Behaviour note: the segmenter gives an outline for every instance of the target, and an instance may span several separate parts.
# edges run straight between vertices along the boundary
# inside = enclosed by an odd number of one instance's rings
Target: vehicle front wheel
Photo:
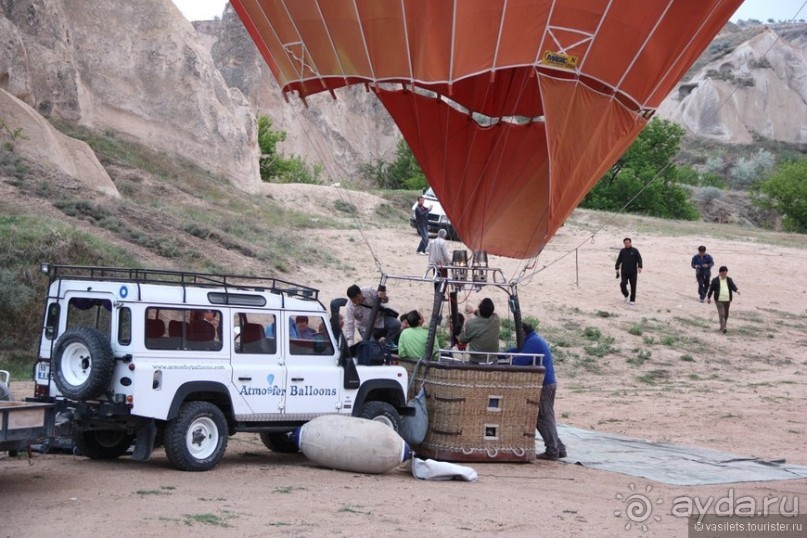
[[[300,451],[293,439],[291,432],[285,433],[272,433],[262,432],[260,435],[261,440],[266,447],[274,452],[283,453],[296,453]]]
[[[75,441],[79,454],[95,460],[106,460],[115,459],[125,454],[134,441],[134,436],[124,431],[87,431],[76,436]]]
[[[395,408],[387,402],[379,401],[373,401],[364,403],[359,417],[380,422],[393,429],[396,433],[400,431],[401,417]]]
[[[171,465],[177,469],[187,471],[208,471],[217,465],[224,455],[228,441],[228,430],[226,418],[220,409],[212,403],[200,401],[185,402],[180,409],[178,415],[167,423],[164,434],[164,440],[166,454]]]

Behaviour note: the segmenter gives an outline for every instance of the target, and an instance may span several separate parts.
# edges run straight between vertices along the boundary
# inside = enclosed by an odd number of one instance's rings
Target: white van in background
[[[429,233],[436,233],[441,229],[447,230],[447,239],[457,241],[461,240],[454,228],[431,187],[423,190],[423,195],[425,198],[425,206],[431,206],[429,214]],[[410,220],[410,225],[416,229],[415,216],[415,209],[417,205],[416,200],[411,209]]]

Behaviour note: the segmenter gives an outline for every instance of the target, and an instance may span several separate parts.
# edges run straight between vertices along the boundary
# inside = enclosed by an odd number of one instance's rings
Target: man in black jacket
[[[616,272],[616,277],[620,278],[620,267],[622,275],[620,286],[625,301],[631,305],[635,304],[637,280],[637,275],[642,272],[642,259],[638,250],[632,247],[632,242],[630,238],[623,239],[624,248],[620,250],[615,266]],[[627,287],[630,282],[630,295]]]

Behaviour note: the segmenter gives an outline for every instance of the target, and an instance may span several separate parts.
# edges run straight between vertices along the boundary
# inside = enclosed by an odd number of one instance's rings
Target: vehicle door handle
[[[294,377],[290,379],[292,380],[290,381],[295,382],[299,382],[304,381],[304,378],[294,378]]]
[[[238,380],[241,381],[251,381],[252,378],[250,377],[239,377]]]

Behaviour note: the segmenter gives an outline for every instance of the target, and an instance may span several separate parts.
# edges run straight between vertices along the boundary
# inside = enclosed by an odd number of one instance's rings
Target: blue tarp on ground
[[[593,468],[625,474],[674,485],[697,485],[807,478],[807,466],[788,464],[783,460],[765,461],[754,457],[741,456],[709,449],[664,443],[656,443],[614,434],[580,429],[558,424],[558,434],[567,448],[568,457],[563,461]],[[538,453],[543,451],[542,439],[537,435]]]

